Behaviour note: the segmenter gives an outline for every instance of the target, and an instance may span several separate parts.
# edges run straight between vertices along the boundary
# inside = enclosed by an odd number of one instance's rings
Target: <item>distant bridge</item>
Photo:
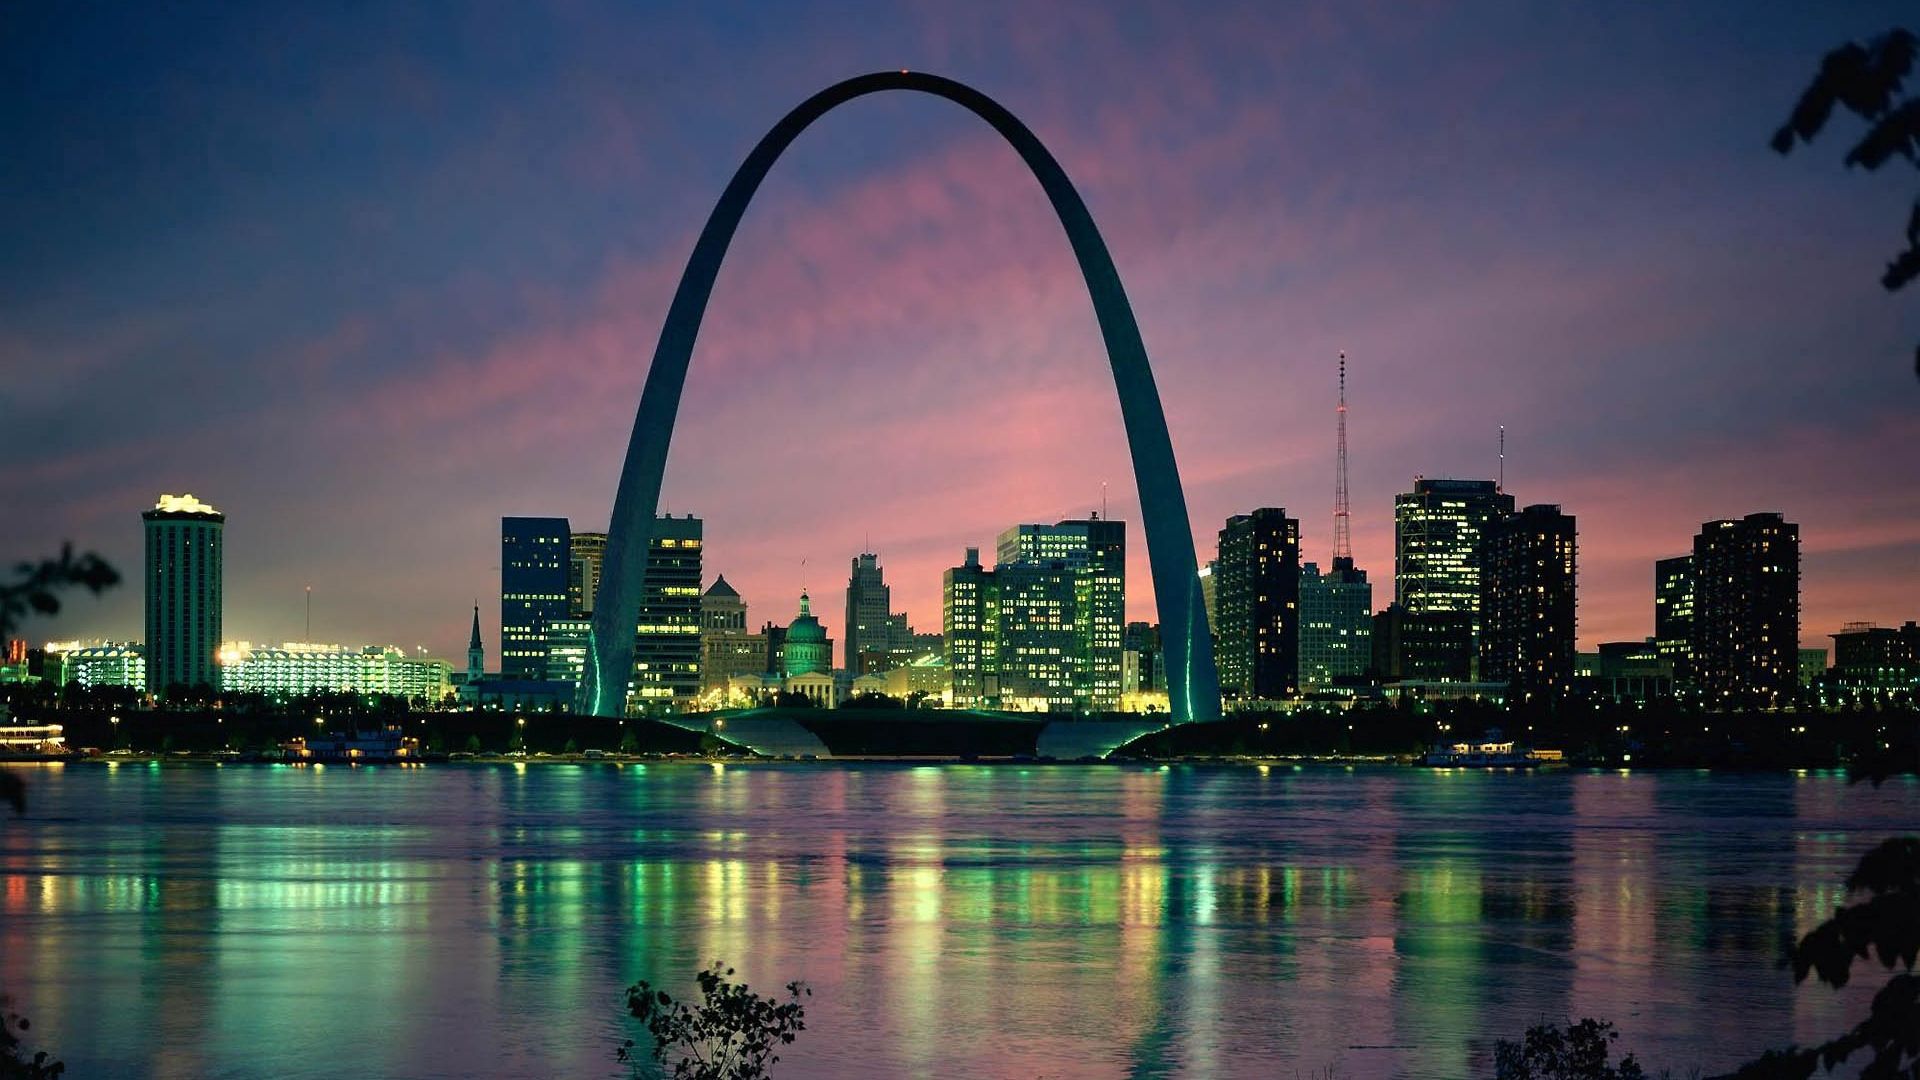
[[[1086,282],[1114,376],[1135,473],[1159,617],[1172,718],[1179,723],[1220,715],[1218,680],[1202,599],[1189,519],[1159,396],[1141,336],[1113,261],[1085,205],[1060,165],[1025,125],[992,99],[964,84],[937,76],[899,71],[858,76],[825,89],[788,113],[755,147],[725,189],[699,237],[669,309],[645,384],[611,514],[608,542],[594,614],[592,639],[577,706],[583,714],[622,716],[632,671],[632,649],[644,585],[645,563],[672,432],[693,346],[723,257],[755,191],[788,145],[815,120],[845,102],[873,93],[898,89],[925,93],[957,103],[985,120],[1010,144],[1034,174],[1060,220]]]

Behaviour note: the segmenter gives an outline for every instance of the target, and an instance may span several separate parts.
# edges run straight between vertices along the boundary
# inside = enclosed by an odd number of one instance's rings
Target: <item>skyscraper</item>
[[[1128,622],[1123,630],[1124,650],[1123,693],[1145,692],[1164,689],[1159,628],[1157,624],[1142,622]]]
[[[655,519],[651,532],[634,651],[633,695],[641,705],[664,704],[685,705],[700,693],[701,661],[703,521],[689,514],[679,519],[666,514]]]
[[[1074,593],[1075,667],[1075,697],[1080,707],[1101,710],[1118,709],[1121,691],[1125,589],[1125,523],[1093,516],[1086,519],[1061,521],[1054,525],[1023,524],[1007,530],[998,537],[996,571],[1024,562],[1044,566],[1061,561],[1071,573]]]
[[[1778,513],[1755,513],[1738,520],[1707,521],[1695,538],[1693,556],[1695,603],[1691,652],[1696,682],[1712,701],[1775,704],[1793,694],[1798,684],[1799,616],[1799,547],[1797,526]]]
[[[547,630],[550,623],[568,617],[569,524],[566,518],[538,517],[506,517],[502,519],[501,590],[501,678],[511,680],[545,680],[547,670]]]
[[[1692,555],[1657,560],[1655,566],[1654,637],[1657,650],[1671,665],[1675,686],[1690,686],[1693,680],[1691,643],[1694,629],[1695,589]]]
[[[1250,514],[1232,516],[1218,535],[1216,655],[1224,695],[1270,700],[1290,696],[1298,690],[1300,634],[1300,578],[1299,523],[1280,508],[1258,508]]]
[[[1432,612],[1415,615],[1396,602],[1374,615],[1372,633],[1373,673],[1383,681],[1464,681],[1471,679],[1475,661],[1471,614],[1464,612]]]
[[[857,675],[871,670],[883,670],[891,663],[896,624],[890,605],[890,588],[885,584],[876,554],[862,553],[853,558],[846,593],[844,669]]]
[[[143,512],[145,547],[145,685],[151,694],[166,695],[172,687],[201,687],[216,691],[220,684],[216,659],[222,639],[224,514],[190,494],[162,494],[153,508]]]
[[[1576,604],[1576,523],[1556,505],[1537,504],[1489,523],[1487,534],[1482,632],[1479,647],[1482,680],[1509,683],[1515,700],[1558,700],[1570,689],[1574,675]]]
[[[998,673],[1001,707],[1020,711],[1065,712],[1085,704],[1081,674],[1085,667],[1079,605],[1081,572],[1064,559],[1003,562],[993,571],[998,595]],[[1115,672],[1115,703],[1118,699],[1118,676]]]
[[[549,621],[544,625],[543,642],[546,658],[543,678],[550,682],[568,682],[577,687],[583,679],[591,644],[592,623],[590,618],[570,615]]]
[[[1405,666],[1410,670],[1449,670],[1454,666],[1442,659],[1466,655],[1470,670],[1481,626],[1483,546],[1489,524],[1514,512],[1514,501],[1495,481],[1416,478],[1413,491],[1395,496],[1396,549],[1395,600],[1423,630],[1405,638]],[[1413,654],[1428,647],[1439,651],[1432,658]],[[1463,616],[1459,618],[1426,618],[1422,616]]]
[[[599,532],[571,533],[568,584],[568,603],[570,614],[577,618],[590,618],[594,609],[607,543],[607,534]]]
[[[951,703],[956,708],[990,707],[998,703],[998,591],[994,573],[981,565],[978,548],[968,547],[962,566],[948,569],[943,576],[943,628],[944,646],[952,684]]]
[[[1335,557],[1332,571],[1322,575],[1317,564],[1309,562],[1301,568],[1299,620],[1300,633],[1298,682],[1302,689],[1317,689],[1364,676],[1371,666],[1373,614],[1371,586],[1364,571],[1355,569],[1351,558]]]

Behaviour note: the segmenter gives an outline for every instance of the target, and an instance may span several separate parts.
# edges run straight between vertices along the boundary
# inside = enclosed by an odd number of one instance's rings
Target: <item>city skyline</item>
[[[1803,529],[1803,644],[1859,619],[1897,626],[1920,593],[1920,464],[1906,353],[1913,318],[1872,285],[1890,211],[1863,195],[1877,184],[1812,155],[1780,161],[1763,144],[1825,46],[1890,21],[1891,13],[1775,13],[1711,35],[1660,32],[1719,20],[1703,8],[1616,28],[1581,14],[1512,13],[1471,34],[1459,16],[1407,15],[1389,25],[1328,10],[1281,39],[1302,73],[1281,78],[1241,39],[1275,42],[1260,13],[1204,14],[1171,44],[1156,14],[1055,14],[1019,29],[1021,48],[1061,50],[1060,71],[999,61],[984,43],[889,13],[854,42],[978,83],[1030,121],[1083,188],[1125,274],[1161,384],[1202,562],[1224,518],[1260,505],[1286,506],[1301,519],[1302,558],[1324,563],[1332,542],[1334,356],[1349,351],[1354,549],[1382,607],[1392,564],[1392,498],[1417,475],[1492,478],[1498,425],[1509,429],[1507,488],[1521,503],[1556,502],[1580,519],[1580,647],[1652,634],[1652,561],[1686,553],[1701,522],[1777,510]],[[638,386],[690,233],[747,144],[798,94],[872,64],[850,54],[786,57],[747,78],[739,56],[693,46],[681,73],[641,88],[618,82],[619,51],[542,22],[583,82],[524,101],[467,86],[478,74],[451,61],[373,68],[372,87],[410,90],[373,138],[442,129],[386,181],[349,153],[308,214],[281,221],[262,198],[306,190],[280,169],[307,150],[291,107],[222,97],[192,49],[165,66],[134,43],[126,79],[173,74],[153,105],[154,151],[112,163],[128,217],[59,213],[70,194],[35,187],[0,215],[47,258],[0,266],[5,363],[34,366],[3,418],[20,437],[0,503],[38,508],[0,523],[0,551],[27,558],[70,538],[128,569],[140,563],[129,513],[163,490],[191,490],[227,511],[227,637],[298,641],[308,585],[319,639],[394,642],[459,657],[476,595],[491,644],[500,517],[542,513],[601,528]],[[941,571],[1010,523],[1139,513],[1097,338],[1063,241],[1018,163],[957,109],[913,101],[869,103],[855,120],[826,122],[773,177],[721,280],[660,509],[710,521],[706,570],[765,600],[832,588],[830,567],[862,550],[882,555],[898,608],[925,626],[937,616]],[[1314,52],[1347,47],[1399,56],[1384,87],[1332,81],[1363,115],[1308,112]],[[548,156],[528,128],[448,125],[432,99],[449,85],[476,93],[489,119],[596,104]],[[74,601],[35,638],[135,637],[140,597],[126,590]],[[70,139],[135,137],[71,86],[77,135],[21,121],[36,178]],[[1515,102],[1470,73],[1494,53],[1493,79],[1517,65],[1563,66],[1570,81]],[[1408,94],[1478,125],[1469,146],[1416,132]],[[238,289],[236,276],[287,263],[290,247],[306,246],[320,276]],[[1153,619],[1151,579],[1140,546],[1129,552],[1128,619]],[[347,95],[311,120],[323,134],[367,121],[371,102]],[[154,413],[155,379],[184,380],[206,409]],[[478,153],[511,165],[476,190],[448,172]],[[766,467],[799,439],[823,462],[804,478]],[[142,218],[216,164],[204,201]],[[1648,83],[1594,105],[1614,63]],[[1165,73],[1159,94],[1116,77],[1132,60]],[[1426,32],[1457,47],[1421,65],[1408,59]],[[214,128],[188,117],[196,88],[216,94]],[[173,149],[196,134],[219,151],[211,165]],[[322,48],[309,63],[335,71],[347,60]],[[1781,235],[1775,217],[1813,223]]]

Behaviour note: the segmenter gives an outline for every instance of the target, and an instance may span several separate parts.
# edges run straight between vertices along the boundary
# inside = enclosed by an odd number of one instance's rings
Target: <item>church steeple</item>
[[[473,609],[473,618],[467,660],[468,683],[479,682],[484,677],[485,653],[481,637],[477,602]]]

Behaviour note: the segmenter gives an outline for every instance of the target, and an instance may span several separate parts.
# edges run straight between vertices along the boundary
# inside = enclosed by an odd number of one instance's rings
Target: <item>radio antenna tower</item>
[[[1335,533],[1333,555],[1335,566],[1340,566],[1343,559],[1350,565],[1352,559],[1349,512],[1347,433],[1347,405],[1345,393],[1346,367],[1346,354],[1342,350],[1339,354],[1339,398],[1337,408],[1337,459],[1334,516]]]
[[[1504,425],[1500,425],[1498,435],[1498,477],[1495,490],[1504,494]]]

